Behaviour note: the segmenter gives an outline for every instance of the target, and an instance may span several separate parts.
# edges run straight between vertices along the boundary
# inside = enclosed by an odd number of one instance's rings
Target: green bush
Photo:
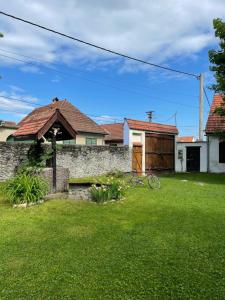
[[[8,180],[5,185],[4,190],[7,196],[11,203],[16,204],[35,202],[36,202],[42,199],[48,192],[49,188],[47,183],[42,177],[36,176],[31,176],[25,173],[21,173],[19,174],[13,178]]]
[[[107,173],[106,177],[107,176],[108,177],[112,177],[116,178],[121,179],[125,177],[125,175],[122,171],[118,170],[114,170],[114,171]]]
[[[119,200],[123,198],[125,194],[126,188],[125,183],[122,181],[111,177],[105,184],[96,184],[92,185],[91,190],[90,188],[91,196],[92,200],[99,203],[104,202],[111,200]]]

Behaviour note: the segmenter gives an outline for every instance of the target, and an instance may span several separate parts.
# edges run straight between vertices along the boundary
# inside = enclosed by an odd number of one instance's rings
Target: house
[[[217,107],[223,106],[225,109],[225,105],[223,100],[223,96],[220,94],[215,94],[212,102],[206,126],[205,131],[207,137],[208,145],[208,168],[209,172],[214,172],[216,173],[225,172],[225,141],[224,137],[225,131],[225,117],[222,117],[217,114],[213,113]],[[220,133],[223,133],[223,137],[219,137]]]
[[[7,121],[0,120],[0,141],[4,142],[6,141],[10,141],[13,133],[18,129],[18,127],[15,122]]]
[[[175,164],[175,168],[176,172],[207,172],[207,157],[208,145],[206,141],[181,141],[177,140],[176,145]]]
[[[105,124],[99,125],[109,134],[105,136],[105,144],[111,146],[122,146],[123,144],[123,123],[116,123],[112,124]]]
[[[42,140],[46,141],[51,133],[53,127],[58,129],[57,141],[60,141],[66,144],[95,145],[104,145],[104,139],[107,134],[104,129],[66,100],[58,100],[56,97],[51,104],[35,109],[29,114],[19,123],[19,127],[13,134],[14,139],[17,141],[23,141]]]
[[[177,142],[189,142],[187,143],[191,142],[195,142],[195,140],[194,136],[180,136],[182,137],[177,137]]]
[[[192,136],[185,136],[181,137],[178,137],[176,143],[175,165],[175,168],[176,172],[207,172],[207,142],[205,141],[196,141],[194,137]]]
[[[177,141],[176,146],[176,172],[191,172],[195,171],[200,172],[211,172],[218,173],[225,172],[225,139],[219,134],[225,134],[225,117],[222,117],[214,113],[215,109],[220,106],[224,104],[223,99],[221,94],[215,94],[211,106],[210,111],[206,125],[205,132],[207,139],[206,141],[185,142]]]
[[[170,172],[175,170],[175,145],[176,137],[178,133],[176,126],[156,123],[144,121],[129,119],[124,119],[124,145],[128,145],[132,150],[133,155],[132,164],[132,169],[140,173],[146,172],[150,170],[163,171],[170,171]]]

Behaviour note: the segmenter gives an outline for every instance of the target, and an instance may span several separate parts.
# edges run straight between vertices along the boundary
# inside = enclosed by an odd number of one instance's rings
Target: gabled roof
[[[217,114],[214,113],[214,112],[216,108],[221,106],[221,105],[225,107],[225,103],[223,102],[223,98],[221,94],[215,94],[211,105],[210,111],[207,122],[205,132],[207,133],[205,134],[210,134],[214,133],[218,131],[225,131],[225,117],[222,117]]]
[[[183,137],[178,137],[177,140],[177,142],[194,142],[195,139],[194,136],[181,136]]]
[[[105,124],[99,125],[109,134],[105,137],[105,141],[123,141],[123,123],[117,123],[113,124]]]
[[[125,119],[130,129],[146,131],[152,132],[163,133],[171,134],[175,135],[178,134],[178,130],[176,126],[163,124],[156,123],[144,121],[135,120],[131,119]]]
[[[16,123],[17,122],[9,121],[0,120],[0,128],[2,128],[15,129],[19,128]]]
[[[18,124],[19,128],[14,134],[14,136],[37,135],[39,131],[41,131],[46,124],[52,119],[53,120],[56,113],[66,120],[69,126],[77,133],[91,133],[105,135],[107,134],[99,125],[80,111],[74,106],[66,100],[56,101],[48,105],[35,109],[29,114]]]

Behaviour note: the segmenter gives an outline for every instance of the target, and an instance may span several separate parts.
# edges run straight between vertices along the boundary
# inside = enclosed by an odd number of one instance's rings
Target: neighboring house
[[[112,124],[105,124],[99,125],[109,134],[105,136],[105,143],[106,145],[115,146],[122,146],[123,144],[123,123],[116,123]]]
[[[222,131],[225,135],[225,117],[222,117],[217,114],[214,113],[216,107],[218,107],[223,106],[225,109],[225,105],[223,101],[222,95],[218,94],[214,95],[214,96],[210,111],[207,122],[205,132],[207,137],[208,145],[208,171],[211,172],[219,173],[221,172],[225,172],[225,140],[221,138],[218,137],[218,133]]]
[[[132,169],[140,173],[150,170],[165,171],[175,171],[175,145],[176,137],[178,133],[176,126],[155,123],[143,121],[128,119],[124,119],[124,144],[132,148],[133,156],[132,165]]]
[[[18,128],[18,127],[15,122],[7,121],[0,120],[0,141],[6,142],[4,141],[10,141],[12,139],[12,135]]]
[[[206,141],[189,141],[191,142],[185,141],[187,142],[181,141],[177,141],[176,146],[176,161],[175,168],[176,172],[207,172],[207,152],[208,146]]]
[[[36,139],[38,140],[42,139],[45,141],[51,134],[52,127],[59,128],[59,133],[57,136],[57,141],[61,141],[66,144],[97,145],[104,145],[104,139],[107,134],[104,129],[66,100],[58,100],[56,97],[51,104],[35,109],[29,114],[18,124],[19,128],[13,135],[15,140],[20,141],[31,141]]]
[[[189,142],[187,143],[191,142],[195,142],[195,140],[194,136],[180,136],[182,137],[177,137],[177,142]]]

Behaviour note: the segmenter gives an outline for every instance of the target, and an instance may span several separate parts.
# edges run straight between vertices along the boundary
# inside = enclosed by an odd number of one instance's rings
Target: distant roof
[[[126,119],[127,122],[130,129],[140,130],[154,132],[161,133],[174,134],[174,135],[178,134],[178,130],[176,126],[163,124],[156,123],[144,121],[134,120],[130,119]]]
[[[211,105],[210,111],[207,122],[205,131],[207,135],[208,134],[214,133],[217,131],[225,131],[225,117],[222,117],[217,114],[214,113],[214,112],[217,107],[224,106],[225,109],[225,103],[223,102],[223,98],[221,94],[215,94]]]
[[[105,141],[123,141],[123,123],[117,123],[113,124],[105,124],[99,125],[109,134],[105,137]]]
[[[29,114],[18,124],[20,128],[13,135],[16,136],[37,135],[39,131],[41,131],[45,125],[54,119],[54,114],[59,113],[65,119],[72,129],[74,131],[77,133],[92,133],[104,135],[108,134],[100,127],[100,126],[87,116],[80,111],[74,106],[66,100],[58,100],[48,105],[35,109]]]
[[[177,140],[179,142],[194,142],[195,139],[194,136],[181,136],[183,137],[178,137]]]
[[[19,128],[16,123],[17,122],[9,121],[0,120],[0,127],[2,128],[6,128],[15,129]]]

